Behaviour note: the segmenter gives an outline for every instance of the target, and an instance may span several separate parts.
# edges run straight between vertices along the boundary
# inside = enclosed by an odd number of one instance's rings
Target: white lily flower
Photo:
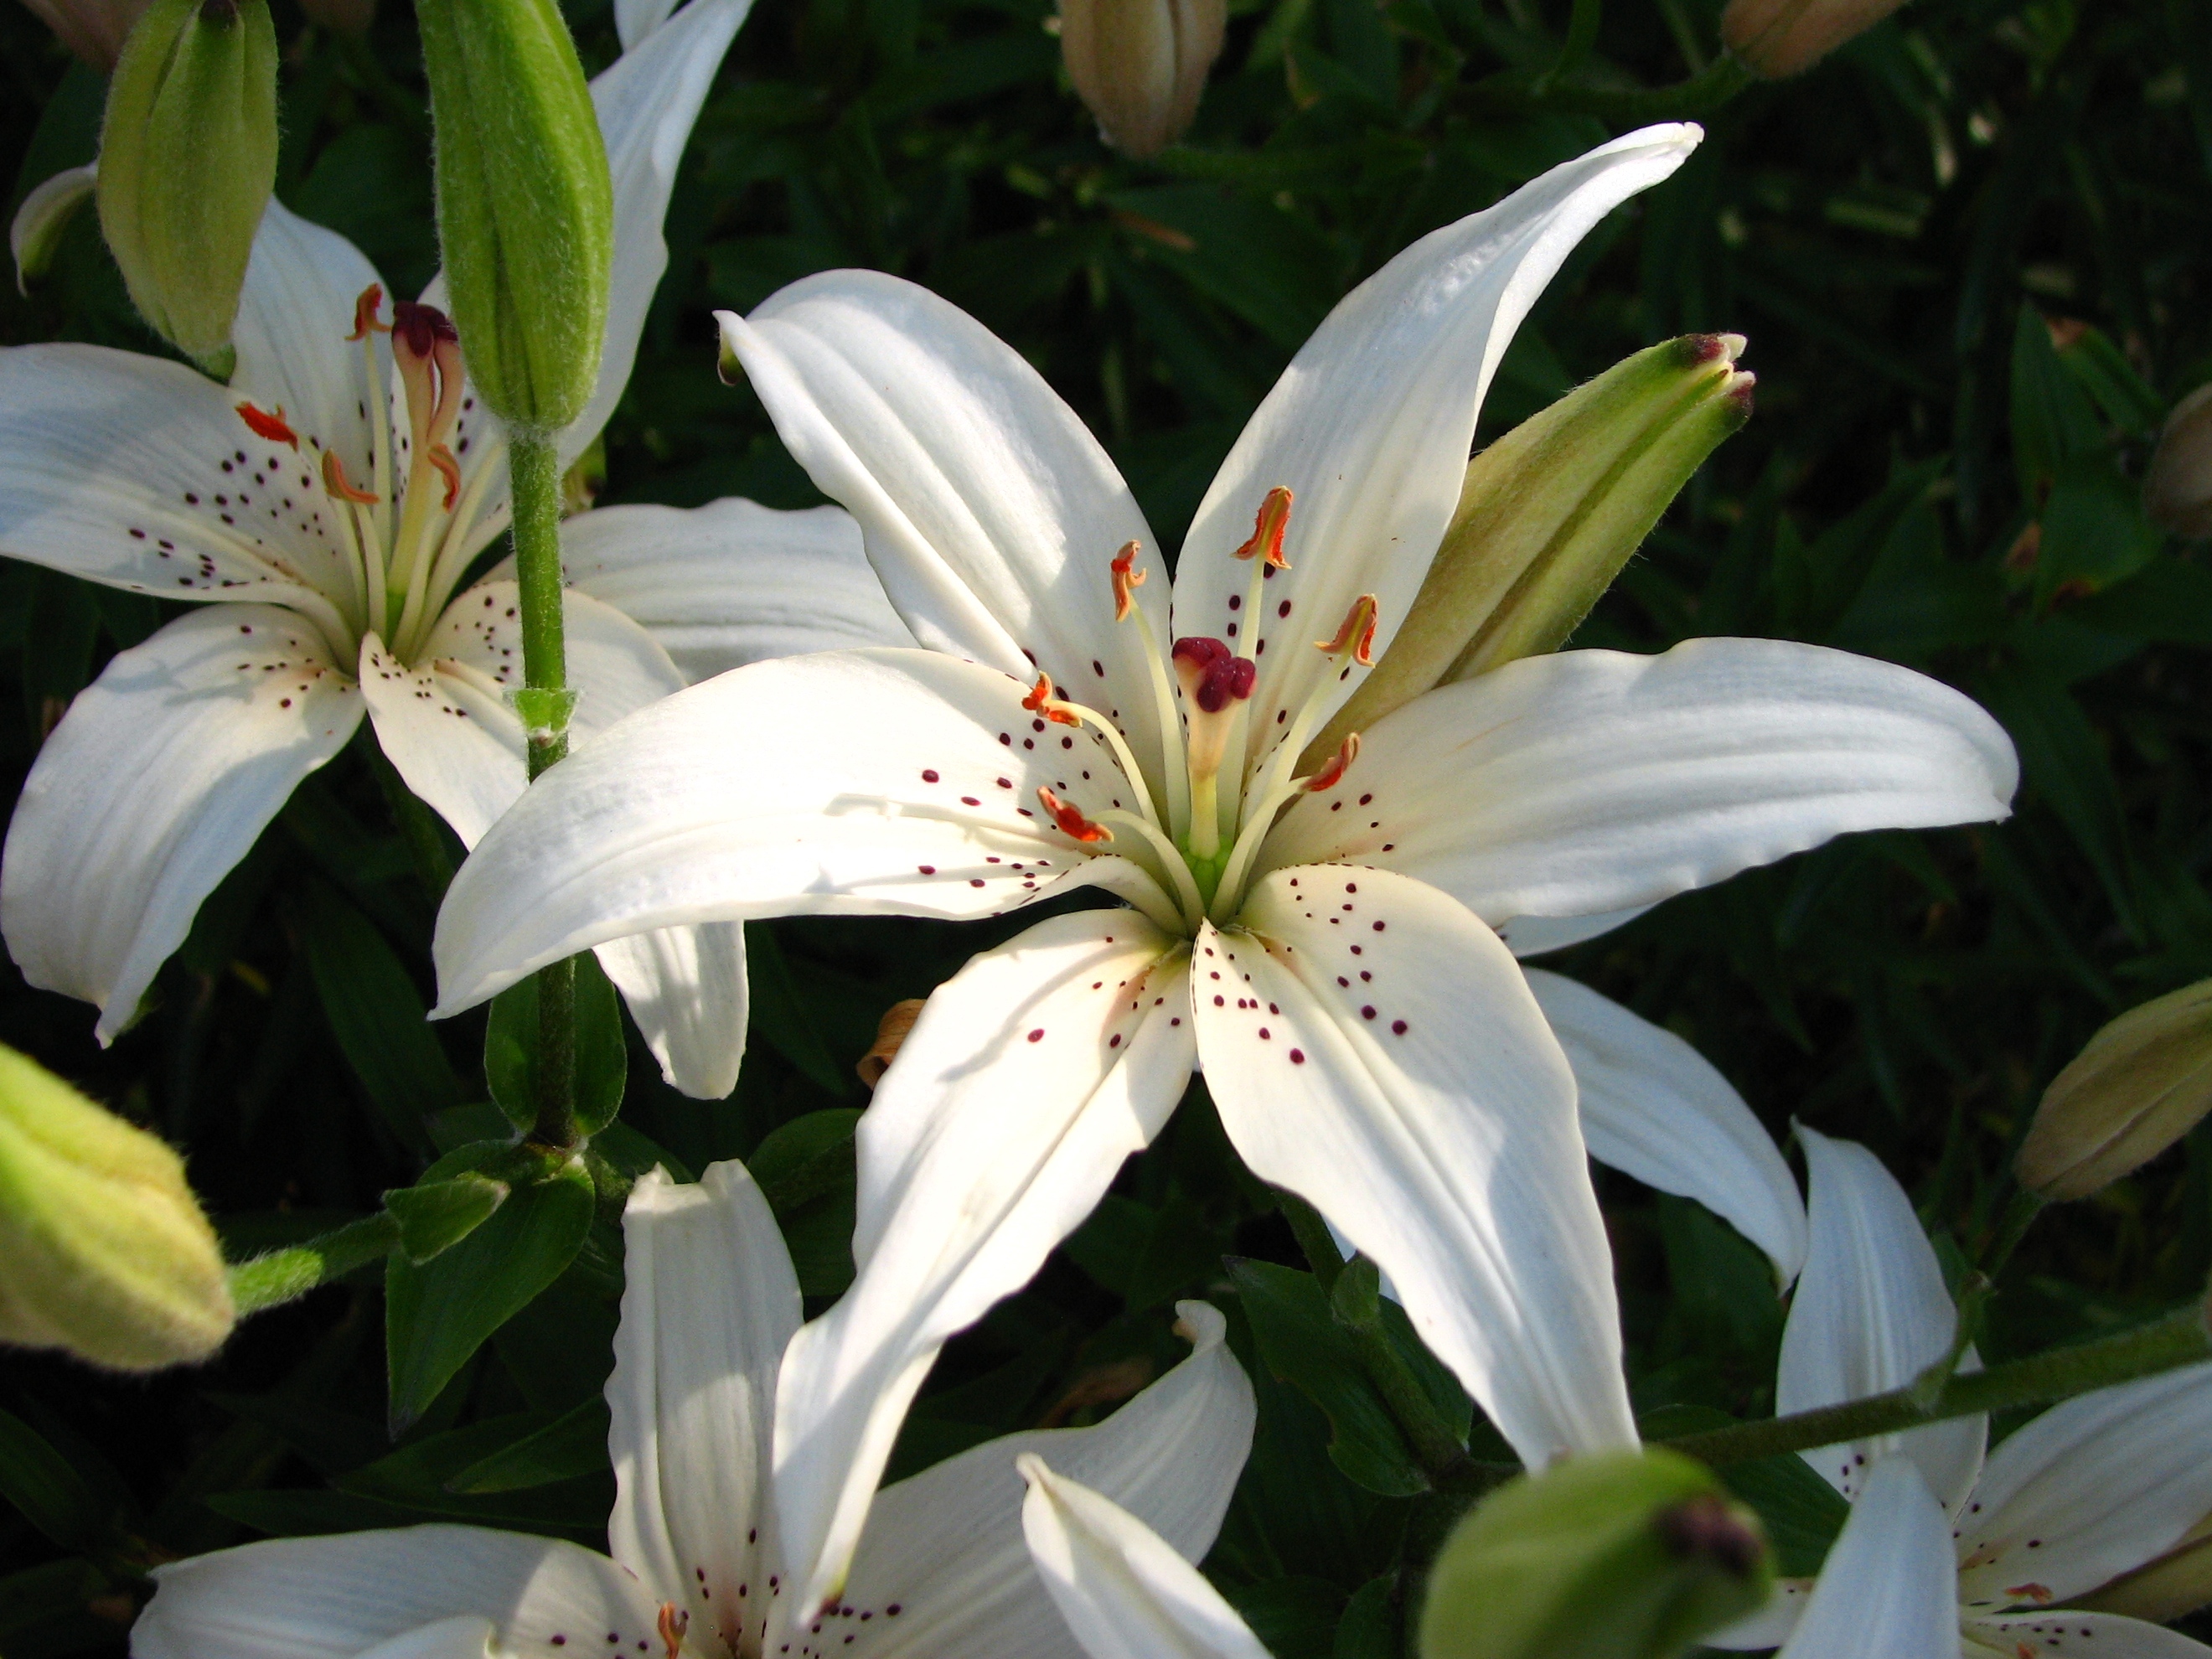
[[[1780,1647],[1784,1659],[2010,1658],[2080,1652],[2119,1659],[2203,1659],[2212,1650],[2161,1626],[2063,1605],[2168,1550],[2212,1509],[2212,1363],[2105,1389],[2062,1403],[2028,1422],[1984,1457],[1986,1421],[1978,1415],[1803,1455],[1853,1506],[1816,1580],[1782,1580],[1766,1610],[1708,1642],[1731,1650]],[[1776,1398],[1780,1413],[1811,1409],[1903,1387],[1951,1349],[1957,1322],[1936,1259],[1901,1188],[1866,1148],[1802,1129],[1809,1173],[1811,1245],[1784,1334]]]
[[[98,1003],[103,1042],[125,1026],[206,895],[252,844],[301,778],[334,757],[367,713],[404,779],[471,844],[524,787],[522,730],[504,695],[521,670],[514,585],[502,572],[454,591],[508,520],[503,441],[461,375],[451,325],[434,304],[383,307],[378,274],[352,244],[270,204],[257,238],[236,325],[237,371],[227,388],[172,362],[76,343],[0,350],[0,553],[167,599],[216,600],[117,656],[52,734],[26,782],[0,871],[0,927],[30,982]],[[568,599],[568,646],[586,733],[685,684],[652,627],[669,623],[693,665],[729,666],[752,643],[719,627],[719,610],[763,562],[795,544],[845,590],[866,572],[856,532],[833,509],[789,516],[726,501],[690,514],[634,507],[583,516],[568,528],[586,580]],[[615,179],[616,258],[605,357],[593,406],[561,442],[564,459],[587,447],[619,398],[667,252],[659,228],[685,138],[750,0],[696,0],[599,76],[592,88]],[[742,936],[735,923],[678,928],[601,953],[676,1086],[716,1097],[732,1087],[744,1033]],[[878,597],[861,639],[907,638]],[[810,648],[854,642],[854,629],[830,626],[805,641]],[[653,601],[626,616],[623,594]]]
[[[797,283],[724,331],[791,449],[857,518],[890,599],[927,650],[856,650],[758,664],[684,692],[583,745],[489,834],[448,892],[436,945],[444,1012],[458,1012],[574,950],[680,923],[804,913],[980,917],[1092,884],[1130,906],[1060,915],[977,957],[932,998],[860,1125],[855,1285],[787,1358],[775,1462],[842,1472],[786,1486],[785,1536],[807,1541],[809,1595],[833,1596],[902,1410],[943,1341],[1027,1279],[1163,1123],[1200,1065],[1228,1134],[1257,1176],[1304,1194],[1389,1274],[1416,1326],[1527,1461],[1633,1442],[1607,1249],[1589,1178],[1571,1068],[1504,938],[1535,950],[1585,936],[1662,898],[1853,830],[2002,817],[2016,775],[2010,744],[1965,697],[1904,669],[1815,647],[1756,641],[1698,641],[1654,659],[1587,651],[1530,659],[1412,701],[1311,776],[1295,763],[1416,593],[1457,498],[1482,392],[1511,331],[1575,241],[1617,204],[1676,168],[1699,134],[1668,125],[1613,142],[1411,247],[1340,304],[1260,408],[1200,510],[1170,597],[1147,558],[1145,520],[1103,450],[1031,368],[968,317],[918,288],[873,272],[833,272]],[[1718,1170],[1766,1193],[1788,1172],[1734,1124],[1695,1126]],[[1620,1058],[1658,1034],[1559,981],[1548,1000]],[[1741,1103],[1686,1066],[1651,1111],[1726,1119]],[[1794,1191],[1767,1204],[1770,1247],[1788,1256]]]
[[[741,1164],[714,1164],[697,1184],[677,1185],[656,1171],[636,1184],[625,1214],[626,1283],[608,1396],[617,1500],[607,1529],[613,1558],[559,1540],[450,1524],[256,1543],[155,1569],[157,1591],[132,1632],[134,1659],[971,1659],[974,1655],[1080,1659],[1081,1650],[1039,1587],[1020,1534],[1018,1459],[1042,1454],[1128,1508],[1193,1560],[1211,1547],[1249,1449],[1255,1412],[1250,1385],[1223,1340],[1225,1321],[1205,1303],[1178,1304],[1192,1355],[1096,1427],[1010,1434],[952,1457],[881,1493],[860,1544],[845,1597],[833,1610],[804,1607],[777,1530],[768,1452],[779,1358],[800,1319],[801,1295],[773,1213]]]

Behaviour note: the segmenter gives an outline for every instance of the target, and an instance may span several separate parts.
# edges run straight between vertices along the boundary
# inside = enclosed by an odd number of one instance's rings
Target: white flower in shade
[[[854,511],[889,599],[927,649],[840,652],[754,665],[671,698],[585,744],[488,835],[447,895],[436,946],[444,1012],[462,1009],[570,951],[679,924],[801,913],[981,917],[1091,884],[1127,903],[1050,919],[977,957],[932,997],[860,1126],[855,1286],[796,1340],[787,1364],[776,1466],[842,1465],[844,1480],[793,1482],[781,1516],[811,1597],[834,1596],[903,1407],[945,1339],[1024,1281],[1162,1124],[1200,1066],[1226,1131],[1253,1172],[1304,1195],[1390,1276],[1416,1326],[1526,1460],[1632,1442],[1608,1253],[1589,1178],[1571,1068],[1545,1013],[1580,1027],[1599,1071],[1668,1051],[1673,1082],[1642,1104],[1601,1087],[1628,1168],[1708,1199],[1794,1267],[1796,1197],[1778,1154],[1710,1068],[1624,1012],[1558,979],[1534,993],[1511,953],[1584,938],[1664,897],[1854,830],[2002,817],[2016,775],[2009,744],[1967,699],[1915,673],[1838,652],[1763,641],[1698,641],[1654,659],[1583,651],[1533,659],[1414,699],[1309,775],[1296,763],[1416,594],[1457,499],[1482,392],[1513,329],[1577,239],[1621,200],[1674,170],[1699,135],[1669,125],[1615,141],[1409,248],[1339,305],[1257,411],[1200,508],[1170,592],[1138,507],[1098,444],[1018,355],[921,289],[872,272],[832,272],[794,284],[724,331],[787,444],[826,492]]]
[[[0,928],[29,981],[98,1003],[103,1042],[125,1026],[201,902],[307,775],[339,751],[368,712],[380,744],[409,785],[471,844],[524,787],[522,728],[504,697],[521,671],[514,584],[502,572],[460,586],[508,520],[502,434],[474,401],[434,285],[425,303],[386,305],[379,276],[351,243],[271,204],[256,240],[236,325],[237,372],[226,388],[174,362],[78,343],[0,350],[0,553],[162,599],[211,601],[118,655],[75,703],[40,752],[10,826],[0,879]],[[858,537],[842,512],[778,514],[726,501],[690,514],[640,507],[585,515],[567,527],[583,585],[568,601],[568,647],[584,734],[684,684],[655,626],[697,665],[728,666],[761,643],[810,648],[905,637],[878,594],[866,593]],[[750,0],[699,0],[672,19],[634,18],[634,46],[592,88],[614,177],[617,249],[605,363],[592,407],[560,441],[564,459],[588,447],[621,394],[667,252],[659,229],[685,137]],[[734,923],[673,928],[601,952],[673,1083],[714,1097],[733,1085],[744,1033],[743,942]],[[793,543],[836,577],[819,628],[763,641],[720,626],[732,594]]]
[[[834,1609],[803,1607],[777,1534],[769,1450],[779,1358],[800,1318],[801,1293],[770,1210],[742,1164],[721,1163],[691,1186],[653,1175],[637,1183],[625,1214],[625,1287],[608,1397],[617,1498],[607,1529],[613,1558],[563,1541],[451,1524],[257,1543],[155,1569],[156,1593],[132,1632],[133,1659],[972,1659],[975,1655],[1080,1659],[1080,1650],[1038,1586],[1021,1534],[1018,1458],[1041,1454],[1133,1511],[1193,1560],[1212,1543],[1249,1451],[1255,1414],[1250,1385],[1223,1341],[1223,1316],[1204,1303],[1178,1305],[1192,1355],[1096,1427],[1011,1434],[952,1457],[881,1493],[860,1543],[844,1597]]]
[[[1986,1419],[1976,1416],[1802,1455],[1853,1506],[1816,1580],[1783,1581],[1765,1612],[1707,1642],[1733,1650],[1781,1647],[1784,1659],[2033,1659],[2046,1653],[2103,1655],[2108,1659],[2203,1659],[2212,1650],[2163,1626],[2116,1614],[2066,1609],[2065,1605],[2170,1549],[2212,1509],[2212,1364],[2188,1367],[2076,1397],[2033,1419],[1985,1455]],[[1866,1148],[1801,1129],[1808,1163],[1810,1246],[1784,1334],[1777,1389],[1778,1412],[1805,1411],[1904,1387],[1951,1351],[1957,1319],[1936,1258],[1902,1188]]]

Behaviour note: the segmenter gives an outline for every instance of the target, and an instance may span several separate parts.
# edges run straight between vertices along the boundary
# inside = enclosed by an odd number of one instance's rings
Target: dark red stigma
[[[449,317],[438,308],[417,302],[394,301],[392,331],[416,357],[428,357],[438,343],[457,343],[458,332]]]
[[[1236,655],[1224,641],[1208,636],[1187,636],[1176,641],[1170,654],[1176,661],[1190,665],[1196,673],[1194,696],[1200,708],[1208,714],[1219,713],[1231,700],[1243,701],[1250,696],[1256,677],[1256,665],[1252,660]]]

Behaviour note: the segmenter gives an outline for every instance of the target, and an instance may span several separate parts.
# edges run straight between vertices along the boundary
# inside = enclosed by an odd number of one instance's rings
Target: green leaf
[[[518,1188],[490,1218],[456,1245],[420,1267],[395,1254],[386,1267],[386,1330],[390,1423],[395,1435],[416,1421],[483,1341],[557,1278],[581,1247],[594,1212],[593,1184],[580,1160],[571,1160],[544,1182]]]
[[[2058,466],[2043,514],[2041,536],[2033,571],[2038,605],[2047,605],[2062,586],[2096,592],[2137,574],[2160,553],[2164,538],[2142,513],[2137,488],[2103,454],[2075,457]]]
[[[410,1261],[419,1267],[462,1241],[495,1212],[510,1192],[506,1183],[466,1170],[445,1180],[428,1181],[411,1188],[389,1190],[382,1195],[386,1207],[399,1224],[400,1246]]]
[[[94,1613],[89,1605],[97,1598],[112,1594],[113,1587],[100,1570],[82,1559],[70,1558],[0,1577],[0,1649],[12,1659],[41,1659],[118,1643],[122,1633],[115,1624]]]
[[[24,629],[21,669],[27,714],[33,732],[42,737],[65,713],[71,701],[92,678],[92,655],[101,617],[92,585],[56,571],[39,569],[31,574],[32,595]]]
[[[805,1114],[778,1127],[762,1139],[746,1164],[778,1217],[842,1186],[850,1187],[854,1166],[853,1139],[861,1113],[854,1109],[832,1108]]]
[[[211,1392],[205,1398],[222,1409],[267,1428],[325,1476],[337,1474],[374,1461],[389,1452],[389,1444],[382,1427],[369,1420],[296,1394],[283,1391],[257,1396]]]
[[[544,1426],[451,1476],[444,1482],[447,1491],[465,1495],[498,1493],[604,1473],[608,1468],[609,1409],[604,1398],[588,1399]]]
[[[428,1018],[426,1004],[408,972],[380,932],[359,909],[320,880],[302,882],[298,896],[301,938],[325,1014],[343,1053],[380,1115],[403,1145],[422,1152],[431,1146],[425,1116],[460,1103],[464,1093]]]
[[[771,927],[755,921],[744,925],[750,1006],[749,1030],[764,1041],[803,1075],[834,1098],[851,1095],[854,1079],[835,1061],[819,1029],[817,1013],[799,994],[787,958]]]
[[[575,964],[574,1109],[580,1129],[587,1136],[605,1127],[618,1115],[627,1084],[628,1059],[618,996],[592,954],[584,951],[573,959]],[[484,1063],[487,1082],[495,1101],[517,1128],[527,1131],[536,1122],[536,1058],[538,1042],[538,980],[532,975],[495,997],[486,1030]]]
[[[2100,329],[2084,325],[2064,344],[2056,349],[2060,360],[2091,396],[2107,420],[2117,427],[2141,436],[2154,433],[2164,423],[2166,403],[2136,370],[2113,341]]]
[[[2154,559],[2137,574],[2069,608],[2067,615],[2086,626],[2136,636],[2147,640],[2212,650],[2212,571],[2174,556]]]
[[[1385,1573],[1370,1579],[1352,1593],[1336,1626],[1331,1659],[1401,1659],[1405,1651],[1403,1624],[1404,1609],[1400,1600],[1397,1574]]]
[[[1724,1484],[1759,1513],[1775,1552],[1778,1574],[1788,1577],[1815,1576],[1849,1514],[1849,1503],[1800,1456],[1792,1453],[1735,1464],[1718,1471]]]
[[[504,1415],[422,1438],[338,1480],[335,1484],[343,1492],[396,1506],[492,1525],[520,1526],[537,1530],[596,1529],[605,1522],[613,1498],[612,1478],[603,1460],[584,1476],[471,1494],[454,1490],[458,1476],[539,1436],[553,1421],[545,1414],[533,1412]]]
[[[2094,405],[2078,380],[2059,360],[2047,325],[2033,307],[2023,302],[2018,313],[2012,357],[2010,400],[2014,460],[2022,498],[2032,509],[2039,507],[2063,463],[2097,447],[2105,437]]]
[[[1342,1587],[1317,1577],[1291,1577],[1228,1589],[1223,1593],[1275,1659],[1331,1659],[1339,1625],[1347,1598]]]
[[[30,1425],[6,1411],[0,1411],[0,1492],[40,1532],[62,1549],[76,1550],[94,1542],[106,1528],[102,1504],[67,1460]]]
[[[319,1536],[420,1524],[423,1516],[410,1510],[338,1491],[286,1490],[220,1492],[208,1495],[200,1500],[218,1514],[271,1537]]]

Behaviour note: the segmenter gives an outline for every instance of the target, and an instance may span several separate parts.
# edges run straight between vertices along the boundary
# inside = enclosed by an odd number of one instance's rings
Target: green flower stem
[[[1283,1215],[1325,1293],[1333,1293],[1345,1262],[1322,1217],[1308,1201],[1287,1190],[1277,1188],[1279,1212]]]
[[[410,790],[379,744],[372,741],[367,746],[371,763],[420,878],[434,906],[441,902],[455,871],[433,810]]]
[[[563,581],[560,550],[561,477],[557,452],[550,434],[511,433],[509,460],[513,507],[513,537],[519,588],[526,687],[516,701],[526,729],[528,776],[534,780],[565,757],[573,694],[566,685]],[[537,976],[538,1019],[536,1120],[530,1139],[549,1146],[565,1149],[577,1140],[574,1111],[575,964],[568,959],[541,969]]]
[[[1836,1406],[1671,1438],[1661,1443],[1716,1467],[1908,1430],[1934,1421],[2019,1406],[2050,1403],[2212,1358],[2212,1341],[2202,1306],[2191,1304],[2157,1321],[2115,1335],[2056,1349],[1949,1378],[1931,1402],[1920,1402],[1912,1386]]]
[[[399,1240],[398,1223],[389,1212],[379,1212],[301,1245],[276,1250],[230,1267],[227,1278],[237,1314],[242,1317],[290,1301],[387,1255]]]

